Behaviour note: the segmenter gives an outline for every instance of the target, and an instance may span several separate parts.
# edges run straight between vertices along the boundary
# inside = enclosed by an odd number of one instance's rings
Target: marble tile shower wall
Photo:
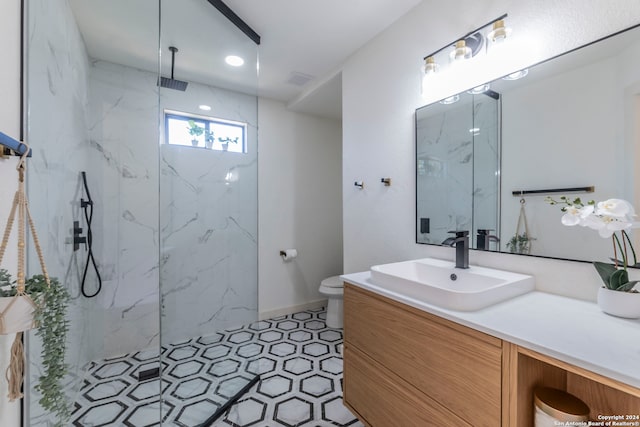
[[[105,327],[99,332],[104,338],[101,358],[159,346],[159,278],[158,263],[159,245],[158,222],[158,92],[156,76],[151,73],[103,61],[93,61],[90,76],[90,131],[88,176],[93,198],[98,201],[95,212],[95,245],[103,279],[103,290],[97,297]]]
[[[89,151],[88,110],[88,93],[89,59],[72,13],[65,0],[28,1],[28,121],[27,141],[32,146],[33,156],[28,163],[28,193],[32,215],[38,231],[50,275],[59,278],[62,284],[68,288],[72,296],[68,317],[70,321],[68,360],[70,366],[69,389],[71,394],[78,389],[84,364],[98,356],[94,331],[100,328],[100,318],[92,315],[96,302],[79,297],[80,252],[74,252],[68,242],[73,221],[80,219],[79,201],[81,194],[79,171],[86,168]],[[28,337],[29,371],[28,387],[34,383],[40,373],[40,342],[31,332]],[[31,388],[30,408],[31,426],[46,422],[47,417],[37,405],[38,393]],[[38,274],[41,268],[34,250],[28,250],[28,274]]]

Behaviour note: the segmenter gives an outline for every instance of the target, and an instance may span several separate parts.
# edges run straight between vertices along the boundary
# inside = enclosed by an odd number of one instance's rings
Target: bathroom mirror
[[[515,251],[533,255],[582,261],[607,260],[612,254],[610,242],[600,237],[596,231],[582,227],[562,226],[560,207],[545,203],[546,196],[580,198],[584,201],[617,198],[629,200],[638,210],[640,199],[639,183],[640,139],[640,28],[634,27],[604,39],[533,66],[524,77],[516,80],[498,79],[489,83],[491,93],[498,95],[499,122],[497,131],[491,124],[487,132],[479,125],[479,103],[491,98],[484,94],[474,95],[464,92],[416,110],[416,162],[417,196],[416,239],[417,243],[446,244],[447,232],[455,228],[469,230],[472,248],[504,252],[514,252],[514,236],[523,234],[525,218],[530,238],[528,249]],[[490,144],[500,152],[489,158],[473,153],[487,143],[487,138],[497,138]],[[493,170],[497,195],[489,197],[488,181],[475,178],[479,170],[488,177]],[[478,245],[479,230],[490,229],[493,238]],[[494,215],[489,215],[479,202],[490,200],[496,208]],[[561,189],[593,186],[594,192],[568,192]],[[544,192],[519,195],[515,191],[561,190],[555,193]]]

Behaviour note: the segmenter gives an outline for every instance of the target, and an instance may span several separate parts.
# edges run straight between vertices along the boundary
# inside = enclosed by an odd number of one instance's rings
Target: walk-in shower
[[[226,403],[253,382],[261,371],[256,342],[260,327],[257,316],[257,44],[206,0],[31,0],[25,3],[25,66],[27,139],[34,151],[28,185],[33,214],[46,239],[45,255],[51,275],[59,278],[72,294],[68,351],[68,395],[74,403],[71,425],[153,425],[161,420],[168,425],[205,426]],[[81,199],[88,197],[85,188],[90,188],[94,206],[91,241],[96,267],[85,272],[87,252],[83,244],[73,252],[73,223],[87,230]],[[53,419],[39,408],[34,382],[40,368],[38,357],[30,357],[26,426],[48,425]],[[157,83],[173,73],[186,83],[185,90],[176,91]],[[244,65],[232,68],[223,61],[230,54],[244,58]],[[95,291],[100,280],[102,288],[95,298],[83,297],[83,275],[86,288]],[[39,354],[37,339],[28,338],[28,353]],[[179,61],[172,61],[171,46],[179,46]],[[28,261],[37,266],[34,253]],[[87,171],[85,186],[81,171]]]

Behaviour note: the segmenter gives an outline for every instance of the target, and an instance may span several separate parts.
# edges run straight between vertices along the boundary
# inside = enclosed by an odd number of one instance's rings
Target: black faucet
[[[454,240],[456,251],[456,256],[455,267],[458,268],[465,269],[469,268],[469,232],[466,230],[459,231],[449,231],[449,233],[455,233],[455,240]]]
[[[73,224],[73,250],[76,251],[80,248],[81,243],[85,244],[85,248],[87,244],[87,240],[86,236],[81,236],[83,230],[80,226],[78,221],[74,221]]]
[[[455,238],[453,237],[449,237],[445,239],[441,244],[447,246],[451,246],[451,247],[455,246]]]
[[[491,241],[499,242],[501,240],[496,236],[489,233],[494,230],[488,229],[478,229],[477,232],[478,233],[477,238],[477,249],[484,250],[489,250]]]

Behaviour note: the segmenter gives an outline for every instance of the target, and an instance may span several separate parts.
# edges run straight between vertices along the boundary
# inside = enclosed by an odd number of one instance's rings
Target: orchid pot
[[[623,318],[635,319],[640,318],[640,292],[631,293],[612,290],[602,286],[598,291],[597,300],[598,305],[602,311],[610,315]]]

